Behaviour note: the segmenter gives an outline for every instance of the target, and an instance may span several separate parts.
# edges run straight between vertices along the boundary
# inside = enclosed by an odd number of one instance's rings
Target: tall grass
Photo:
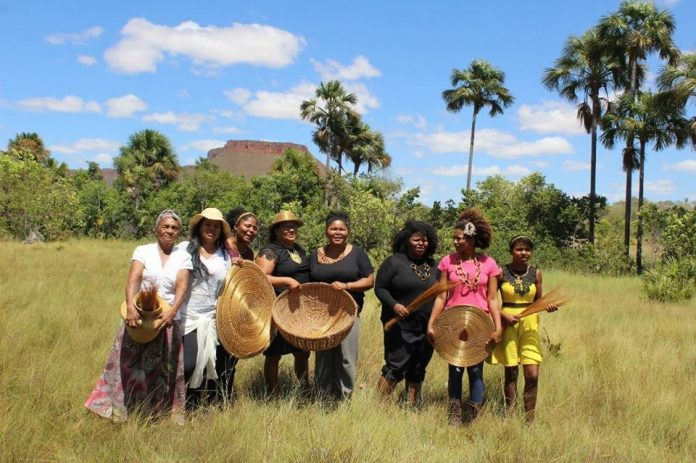
[[[206,408],[188,415],[186,426],[140,418],[116,426],[81,407],[102,369],[120,321],[117,310],[122,299],[129,258],[135,243],[84,240],[57,244],[26,245],[0,242],[4,259],[0,272],[0,455],[2,461],[285,461],[295,462],[468,461],[690,461],[696,453],[696,322],[696,300],[683,305],[659,304],[642,299],[638,278],[601,278],[546,271],[546,288],[562,285],[575,302],[554,314],[542,314],[545,360],[541,368],[540,391],[536,425],[527,426],[521,416],[505,418],[502,408],[502,368],[485,365],[486,404],[480,421],[458,430],[446,426],[446,363],[434,356],[423,389],[423,405],[417,412],[394,400],[381,402],[374,388],[382,365],[382,337],[376,301],[370,294],[363,316],[357,392],[351,401],[334,406],[317,400],[303,399],[294,392],[290,357],[281,361],[281,381],[288,385],[282,399],[266,402],[262,393],[262,357],[239,362],[235,399],[221,408]]]

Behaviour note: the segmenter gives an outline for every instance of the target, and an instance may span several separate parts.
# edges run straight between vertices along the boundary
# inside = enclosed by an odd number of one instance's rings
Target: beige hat
[[[304,222],[297,218],[293,212],[289,211],[281,211],[276,214],[269,228],[270,231],[273,231],[275,227],[282,223],[289,222],[294,222],[298,224],[298,226],[302,226]]]
[[[133,341],[140,343],[146,343],[151,341],[156,338],[159,333],[162,326],[162,320],[158,317],[162,312],[171,310],[171,306],[157,294],[158,308],[152,311],[147,311],[141,310],[138,306],[139,304],[140,292],[136,296],[135,304],[141,318],[139,327],[131,327],[126,324],[126,330]],[[121,317],[126,321],[127,315],[127,302],[123,301],[120,310]]]
[[[230,226],[219,209],[215,208],[206,208],[200,213],[193,216],[189,223],[189,230],[192,231],[198,224],[203,218],[214,221],[218,221],[222,222],[223,230],[226,238],[232,235]]]

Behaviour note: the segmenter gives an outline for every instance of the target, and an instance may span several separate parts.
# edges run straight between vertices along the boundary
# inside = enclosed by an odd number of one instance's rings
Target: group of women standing
[[[397,317],[396,327],[384,333],[384,364],[378,387],[383,396],[390,395],[401,380],[406,379],[406,400],[416,405],[433,350],[433,323],[444,310],[460,304],[474,305],[490,315],[496,327],[490,342],[498,343],[491,362],[505,364],[505,395],[508,406],[514,405],[518,363],[525,364],[525,410],[533,420],[540,353],[535,320],[516,318],[520,308],[541,296],[541,272],[529,265],[533,243],[527,237],[517,237],[510,245],[514,261],[501,270],[492,258],[477,251],[489,247],[492,235],[491,225],[476,210],[464,210],[454,228],[454,251],[437,262],[433,259],[438,247],[438,235],[430,224],[409,220],[391,243],[393,254],[380,265],[375,283],[373,267],[364,249],[349,243],[350,219],[345,213],[331,213],[325,220],[326,244],[308,253],[298,244],[298,230],[304,223],[290,211],[278,212],[269,228],[269,240],[254,259],[267,276],[277,294],[310,281],[325,282],[337,290],[346,290],[358,305],[358,315],[348,336],[336,348],[316,353],[315,384],[326,398],[345,399],[354,391],[364,293],[375,285],[375,294],[382,304],[381,322]],[[227,353],[218,341],[215,320],[216,303],[230,266],[255,257],[251,247],[260,227],[255,214],[240,208],[230,211],[225,219],[218,209],[208,208],[189,221],[189,240],[175,245],[182,228],[181,219],[171,210],[161,212],[154,229],[158,242],[135,248],[126,286],[125,319],[112,348],[106,367],[85,406],[99,415],[121,421],[137,408],[158,414],[170,412],[177,421],[182,420],[186,404],[196,406],[205,392],[213,402],[231,397],[237,359]],[[277,395],[279,363],[283,355],[293,354],[295,373],[302,389],[308,387],[308,352],[297,349],[277,333],[264,355],[264,377],[268,394]],[[139,290],[153,286],[170,309],[158,313],[152,341],[139,343],[130,338],[129,331],[143,326],[143,314],[135,303]],[[483,363],[466,368],[469,380],[469,399],[463,403],[466,418],[475,419],[483,400]],[[462,396],[463,368],[449,366],[449,424],[460,425],[463,419]],[[452,282],[451,289],[411,314],[405,307],[426,289],[438,282]],[[503,312],[498,305],[498,290],[503,295]]]

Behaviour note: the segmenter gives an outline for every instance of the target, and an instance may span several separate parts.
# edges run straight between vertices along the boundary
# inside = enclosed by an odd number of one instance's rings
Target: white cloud
[[[381,72],[370,63],[367,57],[363,55],[357,55],[354,59],[352,64],[345,66],[334,60],[328,60],[324,62],[320,62],[315,60],[311,60],[315,70],[318,72],[323,80],[342,80],[340,81],[356,80],[362,78],[381,77]]]
[[[427,129],[427,122],[425,118],[420,114],[415,115],[396,115],[396,121],[403,125],[411,125],[421,130]]]
[[[92,158],[92,160],[102,165],[111,165],[113,162],[113,158],[110,154],[106,153],[99,153]]]
[[[589,171],[591,168],[591,164],[589,163],[579,161],[569,160],[564,161],[564,169],[567,171]]]
[[[96,64],[97,62],[96,58],[92,56],[88,55],[78,55],[77,59],[78,63],[79,63],[85,66],[90,67]]]
[[[244,132],[240,128],[233,126],[228,126],[226,127],[215,127],[212,129],[213,133],[230,134],[238,134]]]
[[[485,167],[478,167],[474,166],[472,170],[472,175],[483,176],[501,175],[514,176],[522,176],[527,175],[531,172],[528,168],[518,165],[512,165],[502,168],[496,165]],[[433,168],[431,172],[435,175],[439,176],[452,177],[466,176],[468,169],[467,165],[456,165],[452,166],[445,166]]]
[[[249,101],[252,95],[251,91],[245,88],[236,88],[231,90],[226,90],[223,92],[228,99],[233,103],[237,105],[242,105]]]
[[[212,119],[211,116],[198,113],[175,113],[170,111],[165,113],[155,113],[144,115],[142,119],[147,122],[155,122],[163,124],[171,124],[176,126],[179,131],[197,131],[200,127],[202,123]]]
[[[675,190],[675,186],[672,180],[666,179],[661,179],[653,182],[649,181],[645,183],[645,188],[646,192],[654,193],[660,195],[668,195],[673,194]]]
[[[568,135],[576,135],[585,134],[585,130],[577,118],[577,109],[573,106],[564,102],[554,101],[546,101],[539,105],[523,105],[517,110],[517,115],[521,130],[528,130],[540,133],[558,133]]]
[[[43,111],[66,112],[74,113],[89,112],[101,112],[101,107],[96,101],[86,101],[77,96],[72,95],[68,95],[61,99],[50,97],[41,97],[25,99],[18,102],[18,105],[21,109],[33,111]]]
[[[551,164],[547,161],[540,160],[536,160],[531,162],[530,163],[530,164],[540,169],[543,169],[549,166]]]
[[[310,83],[302,83],[285,92],[257,91],[251,99],[242,106],[243,110],[248,114],[253,116],[278,119],[300,119],[300,106],[303,101],[314,97],[316,86]]]
[[[137,112],[141,112],[147,110],[148,106],[143,100],[132,94],[129,94],[124,96],[110,99],[106,101],[105,105],[107,108],[107,115],[110,117],[131,117]]]
[[[274,27],[257,24],[243,24],[235,23],[228,27],[201,26],[192,21],[186,21],[174,27],[164,26],[152,23],[143,17],[130,19],[121,31],[122,37],[120,41],[104,53],[105,60],[112,69],[124,73],[155,72],[158,64],[167,56],[189,58],[195,66],[212,67],[223,67],[238,64],[245,64],[278,68],[291,64],[305,45],[306,40],[302,37]]]
[[[100,37],[104,30],[103,27],[95,26],[78,33],[59,33],[50,35],[45,38],[47,42],[53,45],[76,44],[83,44],[92,39]]]
[[[356,95],[358,101],[355,106],[356,110],[362,114],[368,113],[370,109],[378,108],[380,104],[376,97],[372,95],[364,84],[353,82],[344,84],[346,91],[347,91]]]
[[[179,148],[180,151],[184,152],[189,151],[204,152],[206,153],[210,150],[216,148],[220,148],[224,146],[226,142],[222,140],[215,140],[206,139],[202,140],[196,140],[190,141]]]
[[[569,154],[574,152],[573,146],[563,137],[546,137],[532,141],[519,141],[514,134],[493,129],[483,129],[476,132],[474,150],[479,153],[484,152],[496,158],[510,159],[529,156]],[[440,130],[435,132],[415,134],[412,139],[416,145],[427,148],[434,153],[468,153],[469,143],[469,132],[447,132]]]
[[[120,148],[120,143],[114,141],[98,138],[82,138],[68,145],[54,145],[49,148],[51,151],[64,154],[72,154],[90,152],[115,153]]]
[[[663,170],[668,170],[685,171],[692,172],[696,173],[696,159],[689,159],[670,165],[665,165]]]

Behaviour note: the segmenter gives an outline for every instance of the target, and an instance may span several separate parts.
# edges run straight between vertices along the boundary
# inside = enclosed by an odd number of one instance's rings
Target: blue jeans
[[[450,399],[461,400],[462,396],[462,383],[463,373],[466,368],[469,381],[469,402],[481,404],[483,400],[484,387],[483,380],[483,361],[479,364],[464,368],[449,365],[448,386],[448,395]]]

